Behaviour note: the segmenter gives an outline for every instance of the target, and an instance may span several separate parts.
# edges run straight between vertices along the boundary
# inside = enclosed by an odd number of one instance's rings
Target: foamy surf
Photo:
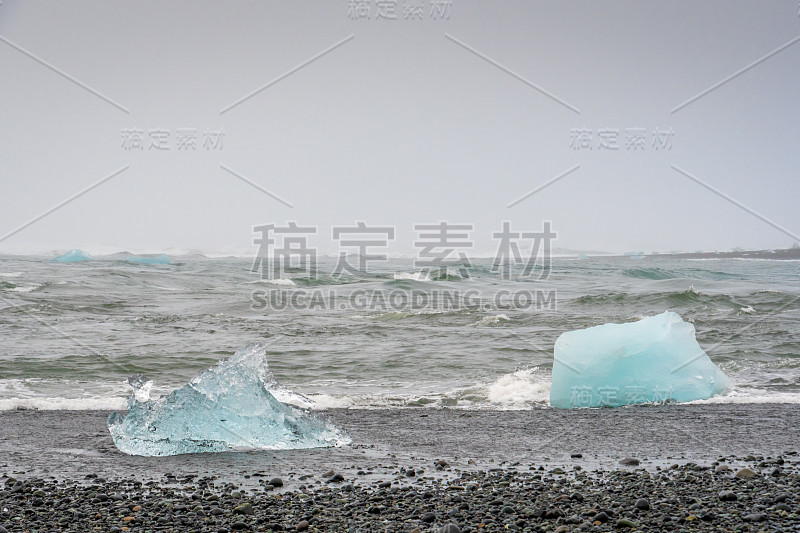
[[[523,409],[535,406],[549,405],[550,382],[548,377],[543,376],[537,367],[518,370],[512,373],[503,375],[486,388],[486,399],[491,405],[506,409]]]
[[[8,292],[25,293],[29,293],[34,291],[42,287],[44,285],[27,285],[25,286],[17,286],[5,289]]]
[[[392,279],[397,280],[403,280],[426,281],[432,281],[432,280],[428,273],[419,271],[421,272],[397,272],[392,275]]]
[[[75,410],[79,411],[88,410],[118,410],[126,408],[126,399],[121,397],[76,398],[45,397],[43,398],[10,398],[0,399],[0,411],[19,410]]]
[[[296,282],[289,278],[282,278],[266,279],[260,279],[248,282],[254,284],[265,284],[281,286],[296,286]]]
[[[510,318],[505,314],[498,314],[481,318],[480,320],[473,324],[473,326],[478,327],[488,327],[497,326],[501,325],[510,321]]]

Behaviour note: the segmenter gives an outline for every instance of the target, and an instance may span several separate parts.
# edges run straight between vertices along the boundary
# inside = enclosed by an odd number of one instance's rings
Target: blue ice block
[[[139,264],[152,264],[154,265],[171,264],[170,258],[165,254],[160,254],[158,255],[132,255],[128,256],[126,260],[129,262]]]
[[[129,409],[126,415],[115,412],[109,416],[108,427],[117,448],[130,455],[160,456],[239,449],[292,449],[336,446],[348,442],[347,438],[334,427],[299,409],[279,402],[269,391],[277,385],[268,367],[265,344],[256,343],[239,350],[229,359],[193,378],[190,383],[157,400],[148,400],[151,382],[139,374],[128,379],[135,391],[129,399]]]
[[[88,253],[84,251],[77,249],[73,249],[64,254],[57,257],[52,260],[55,262],[79,262],[92,260],[92,256]]]
[[[678,314],[668,311],[661,314],[631,323],[602,325],[563,333],[555,342],[553,376],[550,394],[550,405],[557,408],[618,406],[641,403],[674,401],[683,402],[710,398],[731,388],[731,381],[711,360],[696,341],[694,326],[682,320]]]

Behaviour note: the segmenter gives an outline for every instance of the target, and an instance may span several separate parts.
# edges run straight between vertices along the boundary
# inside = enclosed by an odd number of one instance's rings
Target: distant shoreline
[[[733,251],[721,252],[717,251],[701,252],[669,253],[635,254],[626,254],[610,256],[592,256],[595,257],[622,257],[633,258],[656,257],[664,257],[680,259],[757,259],[780,260],[800,260],[800,248],[792,248],[788,249],[759,250],[743,251]]]

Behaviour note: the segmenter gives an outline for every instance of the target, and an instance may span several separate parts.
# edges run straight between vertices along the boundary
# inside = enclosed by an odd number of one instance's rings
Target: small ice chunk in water
[[[652,402],[676,401],[683,402],[710,398],[731,388],[731,381],[711,360],[696,341],[694,326],[682,320],[678,314],[668,311],[633,323],[609,324],[563,333],[556,341],[554,351],[553,379],[550,394],[550,406],[561,408],[613,406]]]
[[[77,249],[73,249],[64,254],[57,257],[52,260],[55,262],[79,262],[92,260],[92,256],[88,253],[84,251]]]
[[[170,258],[165,254],[160,254],[158,255],[132,255],[128,256],[126,260],[129,262],[139,264],[150,264],[154,265],[171,264]]]
[[[115,444],[122,452],[133,455],[161,456],[191,453],[228,451],[236,448],[257,449],[292,449],[337,446],[350,441],[337,429],[301,410],[278,401],[268,389],[277,385],[267,365],[265,344],[256,343],[239,350],[230,358],[198,375],[188,384],[159,399],[149,401],[149,392],[152,382],[140,374],[128,379],[135,391],[129,399],[129,409],[126,415],[115,412],[109,416],[108,426]]]

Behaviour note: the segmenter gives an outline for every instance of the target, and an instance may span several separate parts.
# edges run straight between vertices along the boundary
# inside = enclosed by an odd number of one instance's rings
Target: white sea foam
[[[707,399],[687,402],[689,404],[764,404],[768,403],[787,404],[796,404],[800,403],[800,393],[792,392],[776,392],[753,389],[749,390],[735,387],[730,392]]]
[[[283,286],[296,286],[296,283],[292,279],[288,278],[276,278],[272,279],[260,279],[247,282],[253,284],[267,284]]]
[[[4,289],[8,292],[27,293],[37,290],[44,285],[38,284],[34,285],[18,286],[6,289]]]
[[[490,403],[503,408],[525,408],[537,404],[547,404],[549,400],[550,385],[549,378],[541,375],[538,368],[528,368],[519,370],[513,373],[503,375],[487,387],[487,399]]]
[[[0,277],[11,278],[16,278],[21,277],[23,273],[21,272],[10,272],[6,273],[0,272]]]
[[[497,326],[509,321],[511,320],[507,315],[503,314],[498,314],[481,318],[478,322],[472,324],[477,327],[488,327]]]
[[[430,275],[426,272],[418,271],[420,272],[398,272],[393,274],[392,277],[395,280],[404,280],[427,281],[431,281]]]
[[[42,398],[10,398],[0,399],[0,411],[24,409],[43,410],[123,410],[127,408],[127,403],[125,398],[102,397],[96,398],[74,398],[44,397]]]

